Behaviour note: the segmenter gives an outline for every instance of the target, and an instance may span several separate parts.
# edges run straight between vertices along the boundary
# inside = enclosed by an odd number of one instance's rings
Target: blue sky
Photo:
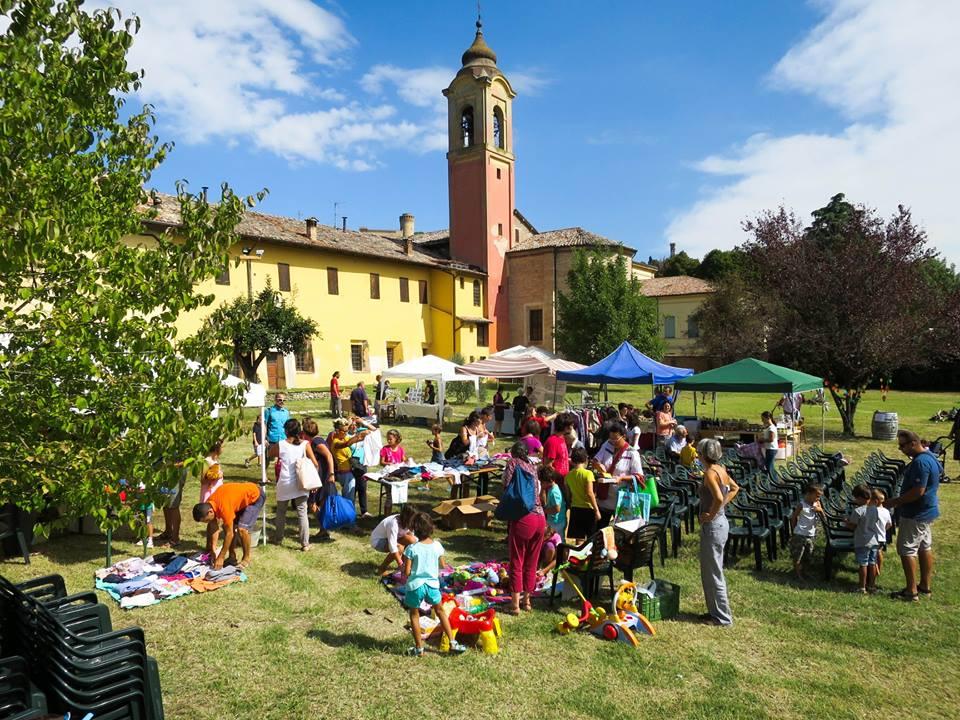
[[[954,52],[960,3],[932,0],[908,12],[900,0],[819,0],[815,2],[514,2],[485,0],[483,7],[485,36],[519,93],[513,105],[518,207],[540,230],[578,225],[638,248],[638,258],[664,255],[669,241],[696,255],[741,241],[740,220],[782,202],[805,216],[840,191],[889,215],[899,201],[910,206],[947,257],[960,262],[960,211],[950,188],[960,156],[960,102],[942,91],[960,71]],[[154,186],[169,192],[180,177],[196,188],[226,181],[242,194],[269,187],[262,211],[332,221],[334,200],[350,226],[394,228],[402,211],[416,214],[418,230],[448,226],[443,88],[459,67],[460,54],[472,42],[475,2],[447,0],[428,2],[264,0],[151,1],[118,0],[112,4],[141,15],[143,26],[131,59],[147,71],[141,99],[157,105],[160,136],[177,142],[176,150],[153,179]]]

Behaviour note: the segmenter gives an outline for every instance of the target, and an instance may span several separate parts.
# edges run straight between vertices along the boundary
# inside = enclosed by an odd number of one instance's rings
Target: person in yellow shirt
[[[341,495],[353,502],[356,494],[356,480],[351,469],[352,446],[358,442],[362,442],[369,432],[365,430],[351,436],[347,435],[351,421],[339,417],[334,423],[334,431],[330,440],[330,449],[334,459],[334,467],[336,480],[341,484]]]
[[[693,442],[689,442],[680,450],[680,464],[687,468],[691,468],[696,460],[698,459],[698,454]]]

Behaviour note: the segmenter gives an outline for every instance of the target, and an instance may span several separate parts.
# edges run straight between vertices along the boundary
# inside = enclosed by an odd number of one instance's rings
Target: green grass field
[[[137,624],[145,628],[150,652],[159,659],[167,718],[381,718],[392,716],[459,718],[772,718],[781,719],[897,717],[950,719],[960,717],[960,594],[957,562],[960,557],[960,489],[953,483],[941,487],[941,517],[934,530],[938,560],[933,598],[914,605],[849,593],[856,583],[852,558],[844,558],[835,581],[823,583],[817,568],[805,584],[792,581],[786,552],[758,574],[745,556],[726,574],[736,624],[725,630],[682,620],[656,623],[657,635],[633,649],[585,635],[560,637],[552,631],[560,612],[543,606],[519,618],[505,617],[501,653],[492,657],[473,650],[458,658],[431,653],[419,661],[401,656],[410,643],[403,611],[377,584],[373,574],[380,558],[366,543],[373,522],[303,554],[295,546],[293,517],[288,519],[286,546],[257,548],[248,583],[128,612],[113,610],[114,626]],[[92,573],[104,560],[103,538],[71,535],[41,544],[29,569],[13,559],[2,563],[3,574],[16,580],[53,572],[65,575],[71,592],[92,588]],[[958,394],[892,393],[881,409],[899,412],[900,424],[932,439],[950,428],[927,421],[938,410],[960,404]],[[656,568],[658,576],[682,585],[681,611],[690,617],[703,611],[695,535],[685,535],[680,557]],[[503,525],[490,530],[439,533],[452,563],[506,556]],[[827,415],[826,448],[845,452],[854,469],[876,447],[895,456],[896,443],[841,438],[836,410]],[[754,419],[776,401],[775,396],[720,395],[719,416]],[[241,466],[250,444],[245,438],[229,444],[224,457],[228,480],[254,479],[257,471]],[[184,536],[188,550],[202,542],[201,529],[188,515],[199,485],[192,479],[185,497]],[[867,394],[857,415],[860,435],[868,437],[871,413],[882,406],[877,392]],[[425,459],[425,428],[401,428],[408,452]],[[902,587],[902,573],[892,552],[879,583],[888,590]],[[296,402],[291,409],[329,421],[320,400]],[[430,492],[410,496],[426,510],[439,500],[443,490],[437,483]],[[642,402],[643,391],[611,392],[611,400]],[[140,553],[129,540],[117,540],[115,558]],[[819,419],[811,421],[808,442],[819,440]],[[679,414],[692,412],[690,396],[680,399]],[[957,463],[949,463],[948,474],[960,475]]]

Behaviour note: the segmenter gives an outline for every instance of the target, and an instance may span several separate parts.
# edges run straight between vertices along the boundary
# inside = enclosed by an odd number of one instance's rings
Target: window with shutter
[[[328,267],[327,270],[328,294],[333,295],[339,295],[339,286],[338,269],[334,267]]]
[[[291,290],[290,271],[290,266],[286,263],[278,263],[278,286],[280,291],[288,292]]]
[[[400,298],[401,302],[409,302],[409,282],[408,278],[401,277],[399,278],[400,290]]]
[[[370,273],[370,299],[380,299],[380,278],[379,274],[375,273]]]

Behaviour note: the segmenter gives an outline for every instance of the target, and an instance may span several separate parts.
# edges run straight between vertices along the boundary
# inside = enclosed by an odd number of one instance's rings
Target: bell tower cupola
[[[489,334],[490,353],[508,339],[506,284],[504,276],[504,255],[513,242],[514,205],[514,166],[512,120],[512,102],[516,95],[508,80],[497,66],[497,56],[484,39],[482,22],[477,18],[475,39],[461,57],[462,66],[444,93],[448,103],[448,177],[450,224],[450,254],[453,259],[480,267],[487,273],[485,317],[492,322]]]

